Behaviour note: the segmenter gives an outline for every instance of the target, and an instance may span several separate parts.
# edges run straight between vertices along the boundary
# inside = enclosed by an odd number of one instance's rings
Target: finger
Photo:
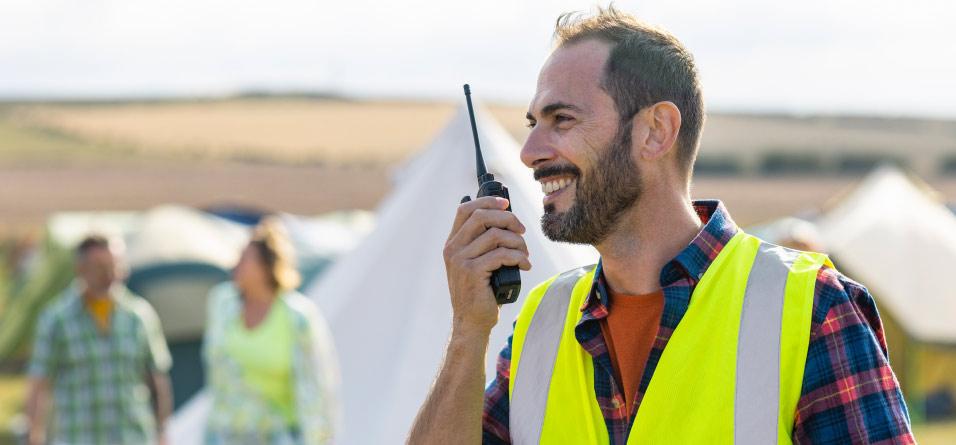
[[[455,234],[460,228],[470,217],[475,210],[482,209],[494,209],[503,210],[507,208],[508,204],[508,200],[500,197],[486,196],[460,204],[457,210],[455,219],[451,230],[451,234]]]
[[[491,272],[505,266],[516,266],[523,270],[530,270],[531,264],[526,253],[518,250],[503,247],[499,247],[475,259],[473,264],[481,270],[487,272]]]
[[[492,227],[479,236],[462,250],[463,257],[470,259],[476,258],[499,247],[504,247],[521,251],[527,255],[529,253],[524,239],[520,235],[508,230]]]
[[[513,213],[504,210],[482,209],[476,209],[471,216],[453,236],[449,241],[450,245],[456,247],[463,248],[472,242],[490,228],[495,227],[511,231],[520,235],[525,232],[525,228]]]

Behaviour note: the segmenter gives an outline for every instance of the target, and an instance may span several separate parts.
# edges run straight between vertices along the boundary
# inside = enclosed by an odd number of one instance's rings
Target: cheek
[[[250,261],[243,261],[237,269],[237,275],[239,275],[243,281],[257,281],[263,279],[265,274],[261,266]]]
[[[240,261],[236,266],[233,273],[234,277],[237,281],[242,281],[246,280],[249,274],[249,269],[247,261]]]
[[[588,166],[593,166],[611,147],[616,141],[617,133],[617,129],[611,126],[588,125],[583,123],[570,132],[569,131],[568,140],[569,150],[567,158],[583,170]]]

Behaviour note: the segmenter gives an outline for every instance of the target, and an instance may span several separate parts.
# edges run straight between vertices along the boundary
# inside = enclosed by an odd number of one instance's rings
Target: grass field
[[[23,405],[26,397],[27,387],[27,379],[22,376],[0,374],[0,445],[14,445],[15,442],[10,430],[11,422],[17,415],[22,413]]]

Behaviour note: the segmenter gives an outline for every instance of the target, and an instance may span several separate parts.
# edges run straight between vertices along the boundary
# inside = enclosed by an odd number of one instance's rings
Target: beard
[[[614,139],[602,150],[594,166],[584,175],[577,167],[571,165],[548,167],[535,172],[535,178],[561,174],[570,174],[576,179],[574,204],[565,212],[557,212],[553,204],[546,205],[541,221],[543,233],[553,241],[581,244],[597,245],[604,241],[619,222],[625,213],[636,204],[641,194],[640,175],[631,156],[631,122],[620,125]]]

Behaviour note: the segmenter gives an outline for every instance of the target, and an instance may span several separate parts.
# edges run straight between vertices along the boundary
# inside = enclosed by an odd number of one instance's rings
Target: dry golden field
[[[86,104],[39,104],[8,107],[7,118],[17,125],[65,134],[100,145],[134,147],[139,154],[214,159],[225,158],[301,162],[391,162],[420,147],[437,131],[457,106],[453,103],[322,100],[303,98],[246,99]],[[703,156],[738,157],[745,163],[759,153],[877,155],[910,159],[917,170],[932,169],[927,163],[956,154],[956,122],[933,120],[822,116],[760,116],[711,113],[708,118],[703,139]],[[526,134],[524,105],[500,106],[492,105],[487,108],[520,141]]]
[[[141,209],[169,202],[200,206],[228,203],[308,214],[343,208],[373,208],[389,188],[389,170],[428,143],[456,110],[456,103],[321,100],[305,98],[244,99],[105,103],[36,103],[0,105],[0,228],[22,228],[40,225],[51,211],[62,210]],[[848,153],[865,149],[913,159],[912,167],[927,170],[944,153],[956,153],[956,122],[851,118],[800,118],[724,115],[710,115],[703,139],[701,156],[730,154],[751,163],[764,150],[815,151],[828,152],[843,146]],[[816,207],[853,184],[860,177],[851,175],[797,176],[697,176],[693,196],[723,198],[739,222],[746,225]],[[487,109],[520,142],[526,135],[523,106],[491,106]],[[956,200],[956,176],[930,174],[927,180],[950,201]]]
[[[454,111],[453,104],[397,102],[356,102],[333,100],[260,99],[255,100],[137,103],[101,105],[42,105],[18,106],[8,112],[9,120],[18,126],[56,132],[104,146],[133,148],[136,153],[148,157],[165,157],[216,160],[247,160],[292,163],[394,163],[428,143]],[[509,123],[512,130],[520,129],[524,122],[524,111],[517,107],[490,107],[490,111],[499,121]]]

